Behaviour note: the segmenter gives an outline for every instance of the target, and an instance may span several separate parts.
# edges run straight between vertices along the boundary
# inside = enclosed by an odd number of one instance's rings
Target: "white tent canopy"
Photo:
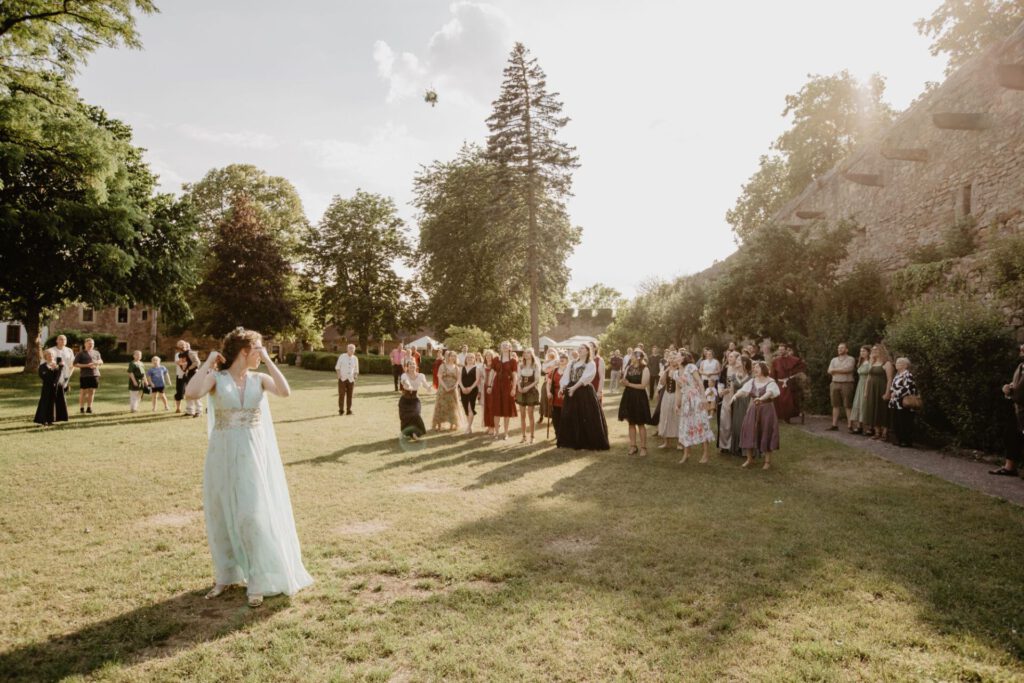
[[[418,349],[424,349],[428,348],[435,349],[443,349],[445,348],[443,344],[429,336],[424,336],[406,344],[407,347],[412,347]]]
[[[595,343],[598,341],[595,337],[584,335],[576,335],[555,345],[556,347],[564,349],[577,347],[582,344],[587,343]]]

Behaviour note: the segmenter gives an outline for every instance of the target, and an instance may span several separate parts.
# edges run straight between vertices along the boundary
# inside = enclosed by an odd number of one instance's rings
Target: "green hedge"
[[[302,352],[301,357],[301,365],[304,369],[327,371],[334,371],[340,353],[324,352]],[[391,375],[392,368],[389,356],[373,355],[364,355],[358,354],[360,374],[374,374]]]
[[[924,399],[922,415],[925,430],[955,435],[956,442],[960,445],[994,451],[1000,450],[1006,427],[1004,421],[1010,419],[1000,387],[1009,381],[1014,365],[1016,345],[998,312],[966,297],[916,304],[903,313],[886,329],[885,338],[892,357],[907,356],[911,362],[911,370]]]
[[[117,337],[113,334],[85,332],[71,329],[69,330],[57,330],[47,338],[43,348],[49,348],[55,345],[57,336],[64,334],[67,338],[67,346],[75,348],[81,348],[86,338],[92,338],[94,342],[94,349],[100,353],[105,362],[115,362],[131,359],[131,349],[127,356],[117,350]]]

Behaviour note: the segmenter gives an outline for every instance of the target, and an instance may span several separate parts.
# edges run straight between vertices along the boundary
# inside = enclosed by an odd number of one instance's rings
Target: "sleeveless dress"
[[[633,387],[625,387],[621,396],[618,417],[618,421],[625,421],[631,425],[648,425],[651,421],[650,404],[647,392],[647,386],[641,389]],[[625,380],[632,384],[641,384],[643,376],[643,367],[636,367],[632,362],[625,371]]]
[[[676,394],[678,387],[678,370],[668,369],[666,373],[665,382],[656,414],[658,418],[657,425],[657,435],[667,439],[679,437],[679,418],[675,410]]]
[[[758,387],[756,382],[752,382],[750,401],[741,431],[740,445],[743,450],[752,450],[759,454],[777,451],[780,443],[778,419],[775,407],[774,401],[757,404],[753,403],[753,399],[759,398],[766,393],[768,384]]]
[[[445,363],[438,371],[438,391],[435,403],[432,423],[435,428],[444,423],[457,426],[461,424],[464,415],[460,410],[460,391],[457,386],[459,378],[459,370],[458,366]],[[447,392],[440,384],[441,379],[447,385],[453,388]]]
[[[678,439],[680,444],[686,447],[715,441],[715,435],[710,425],[710,418],[707,411],[703,382],[693,378],[696,371],[696,365],[690,364],[680,373],[678,391],[682,393],[680,411],[678,417]]]
[[[461,388],[459,391],[461,404],[464,412],[467,416],[476,414],[476,404],[479,393],[479,389],[476,385],[477,379],[477,365],[471,368],[463,367],[461,371],[461,381],[463,386],[468,387],[473,387],[469,393],[462,393]]]
[[[421,402],[418,396],[418,389],[411,386],[408,374],[404,373],[400,378],[400,387],[402,391],[402,395],[399,400],[398,407],[402,435],[414,435],[418,437],[424,435],[427,431],[421,416]],[[417,387],[425,380],[422,374],[417,374],[414,380]]]
[[[859,365],[857,371],[858,377],[858,381],[855,392],[850,413],[850,420],[854,422],[861,422],[864,414],[864,398],[866,391],[866,385],[871,366],[869,362],[865,361]]]
[[[293,594],[314,582],[302,562],[287,485],[268,405],[259,374],[250,372],[242,392],[225,370],[215,376],[216,389],[209,401],[209,443],[204,469],[203,500],[208,540],[218,584],[246,583],[249,595]]]
[[[884,365],[871,365],[869,369],[863,399],[862,418],[865,428],[871,430],[884,428],[888,427],[888,407],[883,395],[888,388],[887,377]]]

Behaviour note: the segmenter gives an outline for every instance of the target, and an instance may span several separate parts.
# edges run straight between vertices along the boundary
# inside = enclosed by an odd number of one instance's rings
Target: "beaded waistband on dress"
[[[214,429],[218,430],[251,427],[261,425],[261,412],[260,408],[245,408],[243,409],[218,409],[215,415]]]

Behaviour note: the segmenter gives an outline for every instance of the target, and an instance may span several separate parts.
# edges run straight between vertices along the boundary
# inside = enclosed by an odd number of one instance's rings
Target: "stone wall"
[[[860,261],[871,261],[889,273],[907,265],[914,250],[940,241],[945,230],[962,218],[974,221],[978,251],[957,264],[958,275],[981,282],[980,264],[998,236],[1024,232],[1024,24],[1011,37],[960,68],[943,83],[920,97],[881,137],[864,146],[805,189],[775,216],[778,223],[811,227],[850,218],[863,229],[850,247],[843,271]]]
[[[137,350],[142,350],[144,355],[160,351],[160,338],[158,332],[158,310],[143,306],[136,306],[126,309],[112,308],[92,309],[78,304],[65,309],[49,323],[49,329],[55,334],[65,330],[75,330],[94,334],[99,333],[112,334],[128,353]],[[91,310],[91,320],[86,318]]]

